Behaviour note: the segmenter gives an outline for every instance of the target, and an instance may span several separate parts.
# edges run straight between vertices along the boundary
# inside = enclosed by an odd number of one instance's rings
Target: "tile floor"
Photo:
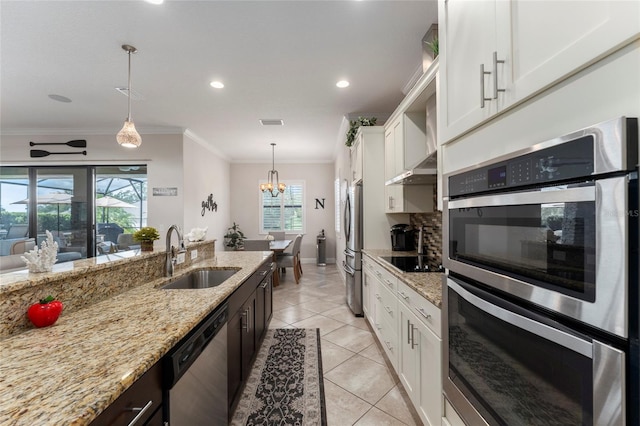
[[[302,264],[303,274],[299,284],[295,284],[292,270],[281,276],[280,285],[274,289],[273,298],[274,311],[270,328],[320,328],[321,344],[328,426],[369,425],[422,425],[404,390],[393,370],[386,365],[384,356],[365,320],[354,316],[345,303],[345,286],[335,264],[323,267],[312,264]]]

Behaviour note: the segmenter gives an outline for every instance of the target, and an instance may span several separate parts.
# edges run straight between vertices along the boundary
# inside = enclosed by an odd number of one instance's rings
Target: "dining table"
[[[285,251],[291,244],[294,240],[290,240],[284,239],[286,240],[271,240],[269,244],[269,248],[272,252],[273,260],[277,265],[277,256]],[[273,284],[276,288],[279,284],[279,268],[276,267],[273,277]]]

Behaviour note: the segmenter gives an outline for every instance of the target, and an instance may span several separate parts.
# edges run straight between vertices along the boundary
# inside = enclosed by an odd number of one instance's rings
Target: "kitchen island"
[[[136,284],[127,283],[126,290],[69,312],[65,311],[53,326],[38,329],[31,328],[0,339],[0,424],[15,425],[83,425],[91,422],[211,312],[230,296],[244,281],[266,261],[271,261],[269,252],[222,252],[181,269],[175,277],[199,269],[237,268],[238,272],[215,288],[167,290],[158,288],[169,280],[163,277],[145,280],[143,276],[132,277]],[[9,287],[18,287],[25,284],[14,278],[5,281]],[[83,274],[91,275],[91,266]],[[127,264],[127,259],[117,261]],[[163,253],[154,253],[161,257]],[[0,289],[0,296],[5,296]]]

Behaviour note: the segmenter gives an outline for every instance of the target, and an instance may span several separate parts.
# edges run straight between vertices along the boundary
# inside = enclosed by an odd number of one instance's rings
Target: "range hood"
[[[436,154],[435,152],[417,165],[409,170],[404,172],[393,178],[386,181],[384,185],[410,185],[433,184],[437,183],[437,165]]]

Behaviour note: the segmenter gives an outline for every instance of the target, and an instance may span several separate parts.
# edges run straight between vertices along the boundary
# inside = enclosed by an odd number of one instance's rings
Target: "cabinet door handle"
[[[242,314],[242,315],[244,318],[244,324],[242,325],[242,329],[248,332],[249,330],[249,323],[248,316],[249,318],[248,309],[245,309]]]
[[[409,344],[411,343],[410,338],[411,327],[410,322],[411,321],[407,320],[407,344]]]
[[[408,296],[402,291],[398,291],[398,293],[403,299],[408,300],[409,300],[409,296]]]
[[[415,342],[415,337],[414,332],[416,327],[412,326],[411,329],[411,349],[413,349],[418,345]]]
[[[423,308],[416,308],[416,311],[420,313],[424,318],[429,319],[431,318],[431,315],[426,313]]]
[[[247,310],[248,313],[247,318],[248,318],[247,325],[247,330],[249,333],[252,328],[251,327],[251,308],[250,306]]]
[[[491,72],[485,71],[484,66],[484,64],[480,64],[480,75],[481,79],[480,84],[480,90],[481,108],[485,108],[485,101],[490,101],[493,99],[491,98],[486,98],[485,95],[485,75],[487,74],[491,74]]]
[[[131,421],[128,425],[129,426],[133,426],[144,414],[148,409],[152,406],[153,402],[152,400],[149,400],[145,406],[141,408],[137,407],[129,409],[134,412],[138,411],[138,413]]]
[[[501,92],[505,92],[505,89],[499,89],[498,86],[498,70],[497,68],[498,64],[503,64],[506,62],[503,60],[498,60],[497,53],[495,50],[493,53],[493,66],[494,72],[493,76],[494,82],[494,94],[493,99],[497,99],[498,97],[498,93]]]

